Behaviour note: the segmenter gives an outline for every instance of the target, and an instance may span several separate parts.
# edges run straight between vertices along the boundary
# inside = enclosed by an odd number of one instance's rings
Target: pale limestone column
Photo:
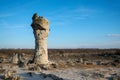
[[[32,18],[33,21],[31,25],[32,26],[35,39],[35,50],[34,55],[33,62],[37,64],[47,64],[48,62],[48,58],[47,43],[47,39],[49,32],[49,25],[48,20],[44,18],[39,16],[35,13]]]
[[[10,61],[14,64],[18,64],[19,59],[18,58],[18,54],[17,53],[13,53],[12,57],[12,61]]]

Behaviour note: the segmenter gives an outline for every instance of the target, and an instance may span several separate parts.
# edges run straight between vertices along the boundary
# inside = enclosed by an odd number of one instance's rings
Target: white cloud
[[[120,48],[120,41],[112,41],[108,42],[98,43],[92,43],[94,44],[90,43],[92,44],[86,43],[87,44],[82,44],[78,47],[85,48],[103,48],[101,49],[108,48]]]
[[[59,23],[59,26],[63,25],[67,25],[72,23],[70,22],[80,21],[90,18],[93,16],[94,16],[94,13],[95,15],[97,11],[96,10],[87,8],[79,7],[80,8],[68,9],[70,8],[65,8],[58,10],[52,12],[52,10],[47,16],[47,17],[50,21],[50,23],[51,21],[53,26],[57,26]]]
[[[56,10],[56,13],[55,11],[50,13],[48,17],[48,18],[53,19],[65,19],[63,20],[68,19],[66,20],[75,19],[85,19],[90,16],[92,16],[92,14],[93,14],[97,11],[93,9],[84,8],[80,8],[70,9],[64,8],[66,9]]]
[[[10,13],[8,14],[0,14],[0,18],[8,17],[13,16],[16,14],[14,13]]]
[[[24,28],[31,25],[26,24],[10,24],[4,20],[1,19],[0,21],[0,25],[1,27],[0,28],[3,29],[7,29],[20,28]]]
[[[0,24],[2,30],[5,29],[16,29],[14,28],[19,29],[17,28],[21,29],[19,28],[23,29],[21,28],[26,28],[26,26],[31,26],[29,25],[24,25],[20,24],[22,25],[16,24],[12,25],[14,24]]]
[[[107,37],[120,37],[120,34],[107,34]]]

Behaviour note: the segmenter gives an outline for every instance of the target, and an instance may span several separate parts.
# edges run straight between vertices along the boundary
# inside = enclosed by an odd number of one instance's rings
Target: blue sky
[[[45,17],[49,20],[50,24],[50,28],[51,30],[48,39],[48,48],[120,48],[120,0],[0,0],[0,48],[34,48],[34,38],[33,31],[30,25],[31,25],[32,20],[31,18],[34,13],[38,13],[41,16]]]

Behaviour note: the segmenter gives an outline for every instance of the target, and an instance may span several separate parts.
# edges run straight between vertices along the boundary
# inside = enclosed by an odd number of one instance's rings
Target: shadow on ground
[[[27,72],[28,73],[24,73],[18,74],[23,77],[24,80],[67,80],[69,79],[64,79],[57,76],[53,74],[49,74],[41,73]]]

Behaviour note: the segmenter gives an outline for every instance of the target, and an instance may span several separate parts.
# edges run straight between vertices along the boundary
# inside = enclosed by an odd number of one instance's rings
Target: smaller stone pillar
[[[19,62],[18,58],[18,54],[17,53],[13,53],[12,60],[11,62],[14,64],[18,64],[18,60]]]
[[[18,64],[18,63],[22,62],[21,55],[18,53],[13,53],[12,60],[11,62],[14,64]]]

